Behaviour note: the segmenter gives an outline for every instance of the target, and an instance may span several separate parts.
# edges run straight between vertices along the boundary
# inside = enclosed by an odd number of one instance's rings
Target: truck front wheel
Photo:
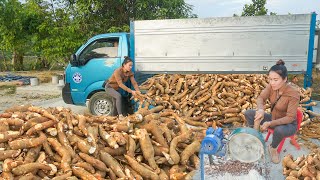
[[[89,103],[89,107],[88,107],[92,115],[114,115],[114,110],[113,99],[105,92],[97,92],[90,98]]]

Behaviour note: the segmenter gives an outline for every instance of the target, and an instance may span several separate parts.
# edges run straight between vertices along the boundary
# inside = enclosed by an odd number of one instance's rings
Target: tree
[[[41,13],[39,13],[38,8],[34,1],[32,0],[24,4],[17,0],[2,0],[0,3],[0,34],[2,42],[0,46],[2,50],[8,51],[12,53],[12,60],[13,70],[23,70],[23,56],[26,54],[33,54],[32,50],[36,40],[35,37],[38,27],[44,19]]]
[[[12,64],[15,70],[21,70],[23,67],[23,55],[25,51],[26,47],[25,46],[27,43],[25,38],[26,34],[25,30],[23,27],[23,19],[24,17],[22,12],[23,10],[22,4],[17,0],[4,0],[0,2],[0,34],[2,42],[1,43],[2,49],[7,50],[12,52]]]
[[[252,0],[252,4],[245,4],[244,8],[243,6],[243,11],[241,16],[256,16],[267,15],[268,11],[269,10],[265,8],[266,2],[266,0]],[[276,13],[270,12],[270,15],[276,15]]]
[[[129,32],[129,25],[131,20],[180,18],[197,17],[192,13],[192,6],[181,0],[102,0],[29,0],[0,0],[0,53],[7,52],[13,54],[12,61],[16,70],[23,70],[23,55],[37,55],[40,62],[48,67],[49,63],[60,61],[66,62],[74,51],[86,40],[94,35],[103,33],[114,32]]]
[[[70,9],[66,8],[65,2],[55,1],[56,0],[46,1],[40,1],[38,0],[37,5],[39,8],[39,10],[45,18],[38,26],[36,36],[37,42],[34,46],[34,50],[41,56],[40,60],[42,64],[41,67],[49,67],[50,64],[54,64],[57,62],[66,62],[69,58],[70,54],[74,51],[75,48],[79,47],[87,37],[84,35],[80,25],[71,18],[72,16]]]
[[[270,15],[277,15],[277,13],[271,12],[270,11]]]
[[[196,17],[196,15],[192,14],[192,6],[185,3],[184,0],[130,0],[107,0],[103,1],[99,0],[79,0],[75,1],[69,0],[62,0],[58,1],[54,0],[50,0],[46,5],[51,18],[40,26],[40,35],[43,34],[40,38],[41,44],[38,48],[42,53],[43,57],[52,60],[63,59],[64,61],[68,60],[71,53],[90,37],[97,34],[112,32],[129,32],[129,26],[130,20],[155,19],[181,18]]]
[[[81,26],[84,31],[90,36],[94,34],[103,33],[109,32],[115,29],[115,28],[122,31],[129,31],[129,26],[130,20],[143,20],[162,19],[166,19],[196,17],[196,15],[192,14],[192,6],[184,2],[184,0],[115,0],[105,0],[107,1],[95,0],[87,1],[83,0],[79,0],[67,5],[73,10],[72,16],[73,15],[75,21],[77,21]]]

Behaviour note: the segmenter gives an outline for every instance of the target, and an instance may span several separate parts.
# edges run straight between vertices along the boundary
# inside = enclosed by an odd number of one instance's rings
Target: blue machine
[[[265,153],[265,143],[262,134],[254,129],[246,127],[234,129],[227,139],[224,136],[223,129],[219,128],[215,129],[211,127],[207,129],[205,138],[202,141],[200,151],[200,160],[201,166],[200,164],[201,179],[203,180],[205,179],[204,166],[204,155],[208,153],[209,161],[210,165],[214,164],[213,157],[212,155],[222,157],[226,155],[227,149],[231,156],[233,158],[241,162],[250,163],[255,162],[262,158]],[[246,154],[250,154],[250,156],[246,156]]]
[[[208,154],[210,164],[213,164],[213,159],[212,155],[221,156],[221,157],[225,155],[225,143],[224,138],[223,129],[219,127],[220,128],[215,129],[211,127],[207,129],[206,133],[206,137],[202,140],[200,152],[200,161],[201,165],[200,169],[201,173],[201,179],[204,180],[204,154]]]

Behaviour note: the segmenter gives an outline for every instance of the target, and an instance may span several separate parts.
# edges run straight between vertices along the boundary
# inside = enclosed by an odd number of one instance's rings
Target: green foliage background
[[[197,18],[197,15],[192,13],[193,6],[187,3],[183,0],[0,0],[0,71],[17,70],[30,70],[51,69],[54,67],[63,67],[69,60],[70,55],[89,38],[97,34],[115,32],[129,32],[129,27],[130,21],[135,20],[169,19],[190,18]],[[268,9],[264,8],[268,0],[252,0],[252,4],[246,4],[243,8],[242,16],[247,16],[268,15]],[[270,12],[271,16],[277,13]]]
[[[0,71],[15,70],[49,69],[58,64],[64,64],[68,61],[71,54],[89,38],[97,34],[112,32],[129,32],[129,26],[130,20],[159,19],[168,19],[189,18],[196,17],[192,12],[192,6],[184,2],[184,0],[83,0],[28,0],[24,1],[14,0],[0,0]],[[26,67],[26,62],[29,62]]]

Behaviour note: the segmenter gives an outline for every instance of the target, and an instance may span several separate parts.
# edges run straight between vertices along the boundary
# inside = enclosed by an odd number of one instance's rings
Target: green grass
[[[15,94],[16,92],[16,86],[12,85],[4,85],[0,86],[0,91],[4,91],[6,95],[7,94]]]

